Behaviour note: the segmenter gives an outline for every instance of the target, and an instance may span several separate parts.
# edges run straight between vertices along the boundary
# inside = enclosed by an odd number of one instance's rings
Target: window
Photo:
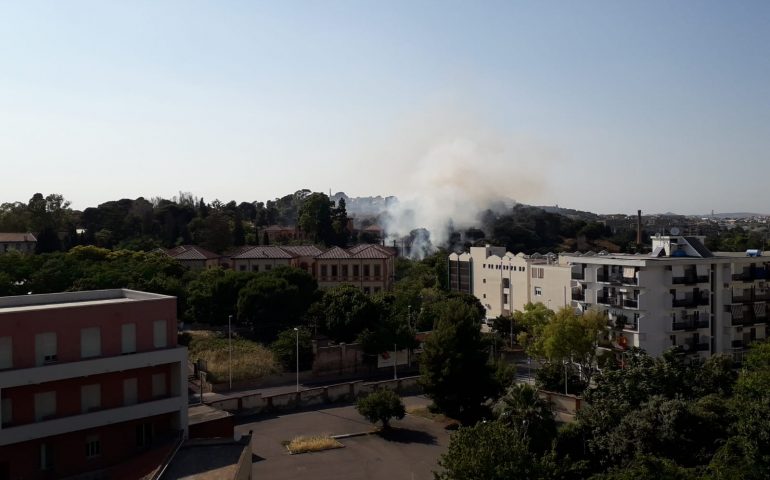
[[[265,271],[270,271],[272,269],[272,265],[269,265],[269,264],[265,266]]]
[[[374,268],[374,275],[375,277],[379,277],[381,274],[381,266],[379,265],[374,265],[373,270]]]
[[[49,332],[35,335],[36,363],[39,366],[57,361],[57,334],[53,332]]]
[[[259,272],[259,265],[253,265],[252,267],[252,271],[255,272]]]
[[[370,266],[368,265],[364,265],[363,268],[363,276],[365,277],[369,277],[370,275]]]
[[[162,397],[167,394],[166,387],[166,376],[163,372],[158,374],[152,374],[152,396],[157,398],[158,397]]]
[[[510,288],[510,279],[507,278],[503,278],[503,288]]]
[[[47,443],[42,443],[40,446],[40,469],[46,471],[53,469],[53,450],[51,444]]]
[[[166,320],[158,320],[153,323],[153,344],[155,348],[163,348],[167,346],[167,335],[166,328],[167,324]]]
[[[348,266],[346,265],[342,265],[341,268],[341,274],[343,278],[347,278],[348,276]]]
[[[332,265],[331,268],[331,276],[333,277],[337,277],[338,273],[338,269],[337,265]]]
[[[90,385],[85,385],[81,387],[81,413],[88,413],[101,407],[101,384],[92,384]]]
[[[152,423],[143,423],[136,426],[136,447],[143,447],[151,445],[154,434],[154,429]]]
[[[532,268],[531,271],[531,277],[534,278],[540,278],[540,279],[544,278],[544,268]]]
[[[8,369],[13,367],[12,342],[12,337],[0,337],[0,370],[4,369]]]
[[[123,324],[121,327],[121,339],[122,343],[121,352],[123,354],[136,353],[136,326],[133,322],[128,324]]]
[[[540,287],[534,287],[534,295],[537,296],[542,296],[542,288]]]
[[[101,453],[100,440],[98,435],[90,435],[86,437],[85,451],[86,449],[86,458],[93,458],[98,457]]]
[[[2,426],[10,425],[12,422],[13,417],[12,412],[12,402],[10,398],[4,398],[0,404],[0,409],[2,410],[1,414],[1,418]]]
[[[322,278],[327,276],[327,267],[326,265],[322,265],[320,269]]]
[[[135,378],[123,379],[123,391],[124,405],[132,405],[138,403],[137,384],[137,379]]]
[[[35,411],[35,421],[42,421],[54,416],[56,413],[56,392],[48,392],[36,393],[34,397]]]
[[[509,301],[509,296],[508,294],[504,294],[503,297],[503,303],[504,305],[508,305]]]
[[[247,266],[245,265],[240,265],[239,268],[240,271],[246,271]]]
[[[352,269],[353,273],[353,277],[357,278],[358,276],[359,278],[359,265],[353,265]]]
[[[100,327],[93,327],[81,329],[81,357],[86,358],[97,357],[101,355],[101,344]]]

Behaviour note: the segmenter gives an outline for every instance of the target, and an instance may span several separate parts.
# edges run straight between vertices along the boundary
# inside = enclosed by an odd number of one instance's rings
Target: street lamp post
[[[228,351],[229,355],[228,364],[229,389],[232,390],[232,342],[231,327],[232,315],[228,315]]]
[[[394,380],[396,380],[398,379],[397,374],[397,346],[394,342],[394,352],[393,356],[394,370]]]
[[[299,392],[299,329],[295,326],[294,330],[296,333],[296,391]]]

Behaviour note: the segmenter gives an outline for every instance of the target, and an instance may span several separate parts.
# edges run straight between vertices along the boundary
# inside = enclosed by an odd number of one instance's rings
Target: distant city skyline
[[[421,200],[469,195],[475,204],[505,195],[526,204],[551,205],[600,213],[644,213],[770,212],[770,109],[770,2],[739,2],[472,2],[427,0],[415,2],[191,2],[7,2],[0,4],[0,202],[26,201],[35,193],[61,193],[78,209],[121,198],[173,197],[181,190],[209,200],[265,201],[304,188],[353,196],[393,195]]]

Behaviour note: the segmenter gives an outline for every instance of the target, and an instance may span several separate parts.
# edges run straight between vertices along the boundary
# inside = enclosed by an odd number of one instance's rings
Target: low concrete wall
[[[557,421],[564,422],[572,422],[574,419],[576,414],[582,407],[583,401],[582,397],[543,390],[539,390],[538,392],[541,398],[548,400],[552,404]]]
[[[239,415],[248,415],[271,411],[288,411],[325,404],[344,402],[350,402],[358,398],[369,394],[379,389],[388,389],[393,390],[402,395],[407,394],[413,394],[421,392],[417,377],[407,377],[402,379],[373,382],[354,381],[295,392],[266,396],[259,393],[243,395],[205,403],[211,406]]]

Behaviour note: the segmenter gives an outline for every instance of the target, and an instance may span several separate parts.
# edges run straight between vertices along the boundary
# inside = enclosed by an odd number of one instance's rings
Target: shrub
[[[392,417],[402,419],[405,415],[405,408],[400,398],[395,392],[385,389],[380,389],[361,399],[357,403],[356,408],[361,415],[374,424],[378,421],[382,422],[383,428],[386,429],[390,428],[389,422]]]

